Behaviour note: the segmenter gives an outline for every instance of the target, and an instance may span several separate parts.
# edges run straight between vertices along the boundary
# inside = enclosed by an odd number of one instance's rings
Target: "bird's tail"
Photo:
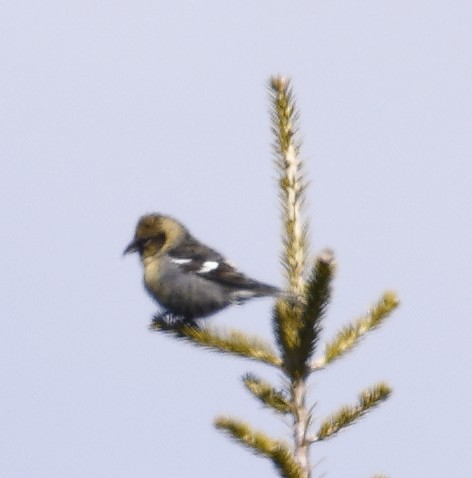
[[[257,282],[253,288],[238,292],[238,301],[243,302],[251,298],[266,297],[272,297],[292,303],[297,303],[302,299],[292,292],[284,290],[266,283]]]
[[[294,293],[290,291],[279,289],[278,288],[278,292],[273,296],[279,299],[288,302],[292,304],[296,304],[303,303],[303,300],[301,296]]]

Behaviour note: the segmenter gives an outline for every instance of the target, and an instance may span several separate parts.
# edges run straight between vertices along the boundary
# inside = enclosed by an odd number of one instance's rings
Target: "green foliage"
[[[279,196],[282,215],[283,231],[282,239],[284,250],[282,257],[282,264],[291,291],[298,295],[303,294],[304,284],[304,276],[308,253],[308,222],[301,220],[301,212],[304,202],[304,193],[306,186],[303,170],[303,165],[299,157],[300,145],[295,139],[298,129],[298,116],[294,96],[288,80],[282,77],[272,77],[269,84],[272,104],[273,108],[271,116],[272,122],[272,130],[275,140],[273,146],[276,168],[279,180]]]
[[[306,284],[304,297],[306,302],[301,319],[301,323],[298,328],[299,332],[299,348],[303,362],[302,376],[306,376],[309,372],[309,363],[317,345],[321,329],[321,322],[324,316],[331,297],[331,289],[332,281],[334,277],[335,267],[334,259],[331,251],[324,251],[316,260],[310,277]]]
[[[270,345],[266,343],[263,339],[256,337],[252,337],[242,332],[235,330],[226,331],[224,332],[212,327],[199,328],[190,326],[183,324],[168,324],[163,321],[153,321],[150,327],[153,330],[164,332],[177,338],[185,340],[195,345],[219,352],[231,354],[259,361],[266,364],[276,366],[280,366],[282,362]]]
[[[293,459],[289,445],[281,441],[273,440],[262,432],[253,430],[248,424],[233,418],[227,417],[220,417],[215,420],[215,427],[224,431],[235,440],[249,448],[255,453],[269,458],[280,472],[282,477],[287,478],[304,478],[304,472]]]
[[[375,329],[392,313],[394,309],[398,307],[399,303],[398,299],[393,292],[386,292],[379,301],[370,311],[365,317],[359,319],[353,323],[348,325],[339,331],[334,340],[328,343],[325,348],[324,360],[325,364],[331,363],[353,348],[366,333]]]
[[[312,441],[322,441],[333,436],[342,429],[350,425],[374,407],[378,405],[389,397],[391,393],[390,387],[386,384],[382,382],[369,389],[362,391],[359,396],[358,403],[351,406],[344,406],[328,418],[323,420],[316,436]]]
[[[331,297],[331,284],[334,276],[335,264],[331,251],[324,251],[315,261],[310,277],[305,283],[303,295],[297,303],[279,301],[276,305],[274,312],[274,328],[278,331],[279,347],[284,358],[284,367],[287,373],[295,379],[307,376],[311,370],[310,362],[321,332],[321,321]]]
[[[243,382],[246,387],[256,398],[262,402],[264,406],[270,408],[274,411],[283,414],[287,414],[291,412],[292,408],[285,393],[282,391],[277,389],[267,382],[257,377],[253,374],[248,373],[243,378]]]

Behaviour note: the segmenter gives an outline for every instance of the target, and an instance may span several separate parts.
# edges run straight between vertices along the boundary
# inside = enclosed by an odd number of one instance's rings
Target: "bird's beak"
[[[138,246],[138,242],[134,239],[126,248],[123,253],[123,255],[136,252],[139,250]]]

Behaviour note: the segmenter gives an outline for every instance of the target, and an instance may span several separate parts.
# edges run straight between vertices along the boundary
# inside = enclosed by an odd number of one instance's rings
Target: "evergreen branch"
[[[296,365],[300,362],[296,359],[297,349],[299,346],[299,329],[301,325],[303,308],[303,302],[298,302],[278,300],[274,307],[272,320],[275,335],[281,352],[283,356],[283,362],[284,368],[289,376],[294,376],[300,367]]]
[[[305,200],[306,183],[300,157],[300,142],[295,138],[298,130],[298,114],[289,79],[280,76],[271,78],[269,83],[271,94],[272,112],[272,129],[275,139],[273,147],[279,182],[279,196],[283,226],[282,242],[283,250],[281,261],[289,287],[289,291],[303,300],[297,301],[278,301],[273,311],[273,327],[275,336],[283,357],[283,369],[290,378],[291,402],[293,409],[294,461],[304,478],[308,478],[311,472],[308,443],[306,441],[306,434],[310,419],[310,414],[306,407],[306,385],[305,381],[307,374],[306,357],[311,345],[301,350],[301,344],[304,326],[311,327],[311,335],[316,334],[312,320],[305,324],[303,296],[305,289],[304,276],[308,254],[308,223],[302,219],[302,210]]]
[[[310,442],[325,440],[333,436],[342,429],[350,425],[373,408],[377,406],[391,395],[391,388],[386,383],[379,383],[373,387],[362,391],[359,396],[358,403],[352,406],[345,406],[331,416],[324,420],[321,425],[316,436],[310,438]]]
[[[331,296],[331,285],[335,269],[335,264],[332,251],[326,249],[319,256],[315,262],[311,275],[306,283],[303,298],[298,302],[292,303],[279,301],[276,305],[274,313],[274,324],[286,324],[283,335],[284,341],[283,351],[284,355],[284,367],[289,376],[296,378],[305,377],[313,370],[309,362],[312,356],[321,332],[321,321]]]
[[[284,252],[282,258],[282,264],[292,292],[298,295],[302,294],[304,287],[303,275],[307,257],[307,250],[308,224],[301,221],[301,209],[304,202],[304,192],[306,185],[302,169],[302,163],[299,157],[300,145],[294,140],[297,132],[298,115],[294,97],[289,80],[283,77],[271,77],[270,82],[271,99],[273,111],[271,116],[272,122],[272,131],[275,137],[274,148],[275,160],[279,176],[279,182],[280,200],[284,230],[283,235]]]
[[[243,376],[243,383],[250,392],[267,407],[273,409],[276,413],[286,414],[291,412],[291,408],[290,404],[287,400],[285,394],[277,389],[267,382],[249,373]]]
[[[215,420],[215,427],[225,432],[232,438],[245,446],[258,455],[271,459],[276,468],[280,471],[282,477],[287,478],[303,478],[305,475],[293,458],[288,445],[281,441],[271,439],[265,433],[253,430],[248,424],[232,418],[226,417],[220,417]]]
[[[290,291],[296,296],[302,296],[305,286],[303,276],[306,266],[308,243],[308,224],[302,221],[301,212],[304,201],[305,182],[299,155],[300,145],[296,143],[295,138],[297,131],[298,113],[289,80],[283,77],[271,77],[269,84],[271,94],[272,114],[272,130],[275,140],[273,145],[275,160],[279,181],[279,194],[283,226],[283,251],[281,260]],[[301,323],[302,305],[294,302],[278,301],[275,307],[273,315],[273,327],[278,344],[284,356],[285,369],[290,373],[294,374],[296,359],[290,355],[299,345],[298,329]]]
[[[251,336],[236,330],[232,330],[223,332],[211,327],[200,328],[184,324],[170,324],[160,320],[156,320],[151,324],[150,328],[187,341],[197,346],[203,347],[214,351],[236,355],[254,360],[278,367],[282,364],[282,360],[265,341],[257,337]]]
[[[324,357],[311,366],[313,370],[319,369],[339,358],[354,347],[366,333],[380,326],[399,304],[397,296],[392,292],[386,292],[379,301],[370,311],[366,316],[359,319],[352,324],[346,326],[340,330],[334,340],[326,345]]]
[[[298,334],[299,336],[299,345],[298,350],[304,369],[303,373],[308,375],[309,371],[308,363],[312,356],[318,341],[321,330],[321,322],[331,297],[331,285],[335,270],[335,264],[333,254],[331,250],[324,250],[318,257],[315,263],[311,276],[307,282],[305,289],[304,297],[306,301]]]

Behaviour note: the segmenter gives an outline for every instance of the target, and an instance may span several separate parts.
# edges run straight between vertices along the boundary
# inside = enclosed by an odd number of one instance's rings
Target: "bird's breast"
[[[160,272],[159,261],[151,257],[149,257],[144,259],[143,263],[144,267],[144,281],[147,288],[153,291],[159,288],[158,287],[159,276]]]

